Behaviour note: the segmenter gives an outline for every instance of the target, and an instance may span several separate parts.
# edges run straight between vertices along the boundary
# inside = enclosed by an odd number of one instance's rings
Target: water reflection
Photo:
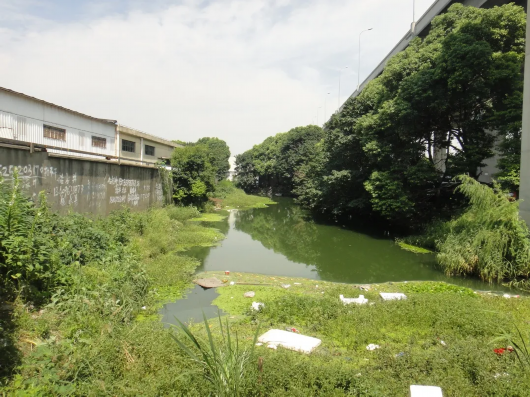
[[[226,221],[210,224],[226,233],[226,238],[219,247],[194,249],[187,253],[201,260],[202,264],[198,271],[226,270],[308,278],[351,283],[377,283],[391,281],[420,280],[439,280],[467,286],[477,289],[490,289],[488,285],[474,279],[448,278],[435,266],[434,255],[419,255],[402,250],[391,240],[375,235],[370,235],[334,226],[318,224],[309,218],[307,213],[288,199],[280,199],[276,205],[263,209],[230,212]]]

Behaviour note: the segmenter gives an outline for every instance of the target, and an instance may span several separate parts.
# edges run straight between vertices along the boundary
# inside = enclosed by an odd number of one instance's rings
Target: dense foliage
[[[522,104],[522,84],[521,73],[524,56],[526,19],[523,8],[512,4],[488,9],[482,9],[455,4],[445,13],[434,19],[429,34],[424,38],[415,38],[406,49],[391,59],[380,76],[369,83],[357,97],[348,100],[341,111],[333,116],[325,126],[324,139],[307,139],[307,149],[295,164],[295,170],[285,167],[282,155],[283,135],[270,138],[237,158],[240,185],[247,191],[277,184],[285,187],[297,197],[300,203],[316,212],[343,219],[352,216],[374,216],[404,227],[417,227],[430,221],[433,216],[445,217],[455,211],[455,199],[451,200],[454,183],[449,182],[458,174],[467,174],[476,179],[480,176],[484,160],[492,156],[496,147],[502,155],[500,177],[505,187],[512,189],[517,188]],[[291,176],[286,182],[281,179],[284,175]]]
[[[196,245],[211,245],[223,238],[220,232],[187,221],[200,215],[196,208],[176,207],[156,208],[138,214],[123,209],[105,218],[92,219],[80,214],[58,215],[48,210],[44,195],[36,205],[24,196],[16,175],[14,181],[3,182],[0,186],[0,374],[0,395],[35,396],[46,395],[169,395],[176,390],[193,389],[186,379],[179,379],[183,368],[190,368],[184,356],[171,340],[156,315],[161,303],[180,297],[188,286],[194,269],[201,263],[195,259],[178,252]],[[209,386],[205,383],[203,389],[208,394]]]
[[[268,192],[273,191],[282,193],[291,194],[295,186],[295,182],[302,167],[310,156],[312,156],[316,146],[324,137],[323,131],[319,126],[310,125],[305,127],[294,128],[285,133],[280,133],[272,137],[267,138],[264,142],[241,154],[236,157],[236,167],[237,179],[236,184],[247,192]]]
[[[475,275],[489,282],[509,280],[512,285],[524,286],[530,275],[530,234],[527,226],[519,217],[518,202],[508,200],[505,194],[501,191],[481,184],[468,176],[459,176],[460,184],[457,189],[469,201],[469,205],[463,213],[448,222],[440,222],[426,231],[425,235],[418,237],[410,237],[406,239],[416,244],[429,246],[437,251],[437,260],[446,273],[452,275]]]
[[[202,145],[206,146],[209,152],[210,161],[216,172],[216,179],[219,181],[226,179],[228,172],[230,169],[229,159],[230,157],[230,150],[226,142],[218,138],[205,137],[199,139],[195,145]]]
[[[226,179],[228,171],[230,167],[228,160],[230,156],[230,152],[228,147],[224,141],[217,138],[201,138],[195,143],[189,143],[175,149],[172,155],[171,161],[173,180],[173,195],[174,201],[178,204],[203,206],[214,191],[216,182]]]

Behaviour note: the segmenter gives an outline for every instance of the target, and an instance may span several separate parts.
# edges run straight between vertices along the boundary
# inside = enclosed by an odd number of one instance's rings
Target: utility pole
[[[415,27],[416,23],[415,14],[415,0],[411,0],[413,1],[412,13],[413,11],[413,18],[411,26],[411,33],[415,33]]]
[[[358,80],[357,91],[359,90],[360,86],[360,77],[361,59],[361,37],[362,33],[369,31],[370,31],[374,28],[370,28],[360,32],[359,37],[358,56]]]
[[[327,99],[329,94],[330,96],[330,93],[328,92],[325,98],[324,116],[324,124],[327,119]]]
[[[348,68],[347,66],[342,69],[340,69],[339,76],[338,93],[338,104],[337,109],[340,109],[340,101],[341,83],[341,74],[343,70]]]
[[[524,82],[523,103],[522,126],[521,157],[520,178],[519,199],[520,197],[519,211],[520,217],[530,226],[530,28],[527,28],[526,33],[525,61],[524,72],[525,77]],[[530,27],[530,13],[527,13],[527,27]],[[530,0],[528,0],[528,5],[530,8]]]

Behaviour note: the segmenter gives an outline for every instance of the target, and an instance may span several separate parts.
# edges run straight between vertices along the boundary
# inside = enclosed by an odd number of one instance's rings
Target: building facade
[[[118,155],[121,161],[126,161],[144,164],[153,164],[157,162],[169,160],[175,147],[180,147],[180,145],[138,130],[122,125],[118,124],[116,129],[117,133],[117,138],[119,142],[119,151]]]
[[[116,121],[96,118],[20,93],[0,87],[0,137],[6,140],[21,141],[46,147],[49,152],[63,153],[83,157],[92,155],[105,156],[114,156],[116,152]]]
[[[115,120],[97,118],[44,101],[24,94],[0,87],[0,142],[11,144],[19,144],[23,143],[43,148],[51,154],[87,158],[102,158],[106,160],[148,166],[153,166],[160,161],[167,162],[170,158],[174,148],[180,146],[172,142],[132,128],[121,125]]]

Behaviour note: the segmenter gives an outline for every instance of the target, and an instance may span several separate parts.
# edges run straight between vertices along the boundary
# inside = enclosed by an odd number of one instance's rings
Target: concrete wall
[[[36,197],[40,191],[44,190],[47,194],[50,205],[54,210],[64,213],[70,210],[77,212],[104,215],[125,205],[137,210],[144,210],[154,205],[161,205],[163,201],[163,191],[157,168],[126,165],[120,165],[108,162],[89,159],[76,159],[69,157],[62,157],[51,155],[45,152],[38,152],[32,153],[28,150],[0,146],[0,174],[4,180],[12,180],[15,167],[19,168],[19,173],[24,191],[31,197]]]
[[[22,94],[0,89],[0,137],[28,142],[96,153],[104,155],[115,155],[115,123],[101,120],[59,107]],[[44,137],[43,124],[61,128],[66,130],[66,141]],[[92,136],[103,138],[107,141],[106,148],[92,147]]]

